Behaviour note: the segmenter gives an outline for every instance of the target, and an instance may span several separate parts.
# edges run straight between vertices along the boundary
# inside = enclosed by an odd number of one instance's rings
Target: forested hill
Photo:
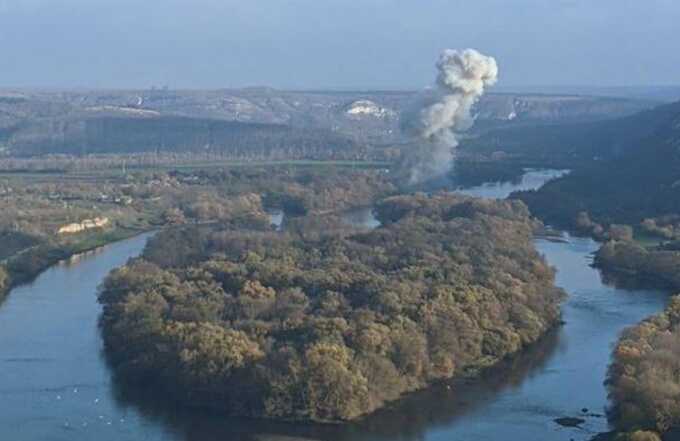
[[[525,162],[564,165],[580,164],[586,161],[602,161],[626,157],[630,154],[634,154],[648,146],[673,137],[673,129],[677,139],[677,119],[680,114],[680,101],[640,112],[630,116],[610,120],[564,124],[541,125],[530,127],[518,127],[492,130],[481,136],[463,143],[462,148],[471,152],[484,153],[503,151],[514,157],[521,157]]]
[[[294,128],[279,124],[247,123],[201,118],[166,116],[131,117],[115,116],[101,116],[26,130],[15,137],[14,142],[19,147],[11,149],[13,155],[69,154],[162,152],[166,153],[207,152],[222,153],[231,157],[272,159],[281,158],[332,158],[336,156],[344,159],[360,153],[356,143],[345,137],[329,130]]]
[[[624,223],[636,225],[644,219],[680,213],[680,101],[631,117],[601,124],[593,134],[601,142],[600,149],[610,155],[565,177],[549,183],[537,191],[523,192],[513,195],[527,203],[534,214],[550,222],[568,226],[587,228],[590,220],[599,223]]]
[[[220,153],[232,155],[226,145],[239,144],[237,150],[256,144],[255,155],[261,155],[261,151],[281,153],[280,144],[291,148],[286,159],[310,158],[309,151],[317,153],[320,140],[329,148],[323,151],[329,159],[339,152],[347,156],[348,139],[362,146],[391,146],[402,143],[401,116],[415,105],[416,93],[408,91],[283,91],[266,88],[250,88],[237,90],[60,90],[0,90],[0,156],[59,153],[76,154],[96,152],[107,153],[167,150],[198,151],[209,145]],[[630,115],[653,106],[656,101],[600,96],[501,93],[484,96],[474,109],[478,119],[474,127],[483,132],[493,127],[523,127],[527,125],[574,123],[578,121],[598,121]],[[205,125],[213,127],[218,133],[211,134],[205,130]],[[157,130],[162,127],[167,135],[163,140]],[[227,128],[234,133],[224,137]],[[294,150],[302,144],[301,152]]]

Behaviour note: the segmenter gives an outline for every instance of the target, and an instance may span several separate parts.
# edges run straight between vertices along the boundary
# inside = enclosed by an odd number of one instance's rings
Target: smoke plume
[[[409,121],[410,129],[421,139],[418,163],[412,171],[411,180],[416,182],[443,174],[451,168],[460,132],[467,130],[473,125],[474,119],[471,113],[471,108],[483,94],[486,87],[491,86],[497,81],[498,71],[497,63],[493,57],[486,56],[473,49],[457,50],[447,49],[441,54],[436,66],[438,71],[437,86],[429,100],[420,106],[415,121]]]

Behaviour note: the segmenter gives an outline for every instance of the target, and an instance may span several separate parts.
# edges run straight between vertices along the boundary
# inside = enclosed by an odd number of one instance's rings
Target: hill
[[[359,145],[346,137],[323,129],[311,129],[293,128],[278,124],[247,123],[200,118],[150,115],[121,116],[116,114],[62,121],[58,124],[32,125],[13,135],[12,156],[27,156],[47,154],[99,154],[103,153],[184,152],[216,152],[239,158],[303,158],[307,159],[339,157],[345,159],[357,154]]]
[[[112,151],[117,145],[101,145],[109,139],[92,138],[92,132],[102,132],[104,125],[125,124],[122,134],[145,145],[157,144],[160,135],[148,132],[152,126],[179,124],[183,133],[168,132],[183,139],[178,144],[183,148],[202,149],[210,135],[204,131],[188,137],[188,125],[193,130],[209,125],[236,131],[229,139],[242,136],[244,130],[257,129],[263,132],[289,127],[293,134],[285,141],[310,142],[321,134],[330,138],[346,138],[359,144],[385,145],[402,142],[400,129],[402,114],[413,106],[419,95],[411,91],[285,91],[264,88],[250,89],[190,91],[172,90],[84,90],[74,91],[0,90],[0,151],[14,155],[91,151]],[[629,115],[655,105],[651,100],[571,95],[554,95],[503,93],[484,96],[476,107],[479,131],[497,127],[519,127],[529,124],[548,124],[599,120]],[[217,122],[229,122],[235,125],[221,125]],[[128,141],[124,149],[133,149]],[[245,124],[256,124],[250,128]],[[141,132],[138,136],[132,130]]]
[[[560,124],[549,124],[498,128],[487,131],[479,137],[466,140],[461,147],[464,151],[484,154],[503,152],[512,157],[528,163],[571,165],[623,157],[640,146],[640,143],[658,140],[665,130],[672,125],[678,114],[678,102],[660,106],[624,117],[601,121],[594,121]]]
[[[590,125],[588,131],[574,133],[560,132],[555,134],[556,150],[571,142],[576,151],[592,153],[596,151],[601,155],[598,159],[564,177],[548,183],[538,191],[521,192],[512,196],[526,202],[534,214],[549,222],[569,227],[590,228],[589,222],[602,224],[621,223],[637,225],[645,219],[680,213],[680,135],[680,101],[629,117]],[[591,139],[587,142],[579,137],[588,135]]]

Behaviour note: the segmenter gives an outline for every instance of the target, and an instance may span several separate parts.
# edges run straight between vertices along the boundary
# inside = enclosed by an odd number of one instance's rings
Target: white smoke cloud
[[[474,49],[456,50],[448,49],[443,51],[436,65],[438,70],[437,85],[433,98],[419,109],[416,124],[409,123],[423,142],[418,165],[412,171],[411,181],[416,182],[445,173],[452,167],[455,149],[458,144],[459,133],[470,128],[474,122],[471,112],[472,107],[483,94],[486,88],[496,83],[498,75],[498,67],[494,58],[482,54]]]

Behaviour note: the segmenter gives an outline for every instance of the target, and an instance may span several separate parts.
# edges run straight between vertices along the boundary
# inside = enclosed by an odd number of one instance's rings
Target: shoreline
[[[7,284],[0,289],[0,304],[4,301],[15,288],[31,283],[44,272],[56,265],[77,255],[98,249],[113,243],[123,241],[154,230],[155,228],[142,229],[132,228],[120,228],[103,232],[92,237],[87,237],[73,244],[65,244],[61,246],[53,244],[44,244],[29,248],[8,259],[0,265],[7,274]],[[37,266],[24,273],[18,273],[16,269],[12,272],[12,265],[21,265],[21,258],[30,258],[35,256],[22,257],[22,253],[43,247],[43,250],[36,257],[41,260]]]

